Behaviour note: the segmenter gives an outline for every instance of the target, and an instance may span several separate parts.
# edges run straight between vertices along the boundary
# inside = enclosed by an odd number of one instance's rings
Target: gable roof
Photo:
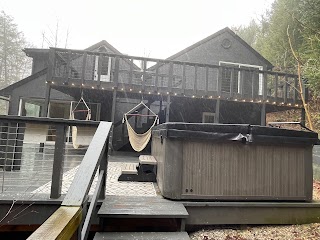
[[[201,45],[209,41],[226,32],[230,34],[256,56],[261,59],[267,64],[268,68],[272,68],[273,66],[272,64],[259,53],[254,49],[240,37],[231,30],[231,29],[227,27],[209,36],[194,44],[175,54],[167,58],[166,60],[173,60],[178,57]]]
[[[0,95],[7,96],[9,96],[13,90],[41,76],[46,74],[47,72],[47,68],[44,69],[34,74],[23,79],[8,86],[0,90]]]
[[[105,40],[103,40],[99,42],[85,49],[85,50],[89,51],[93,51],[97,49],[102,46],[104,46],[109,49],[113,51],[116,54],[121,54],[122,56],[122,53],[115,48]]]

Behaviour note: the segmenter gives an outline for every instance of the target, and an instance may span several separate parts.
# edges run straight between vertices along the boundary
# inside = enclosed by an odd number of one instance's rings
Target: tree
[[[17,26],[14,22],[12,17],[8,15],[3,11],[0,14],[0,89],[17,81],[20,80],[28,74],[30,70],[30,59],[26,56],[22,50],[24,48],[28,45],[24,37],[23,33],[19,31]]]

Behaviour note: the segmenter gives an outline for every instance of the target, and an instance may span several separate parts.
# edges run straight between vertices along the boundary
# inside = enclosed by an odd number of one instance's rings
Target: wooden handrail
[[[71,185],[62,203],[63,206],[81,206],[83,203],[87,195],[90,188],[95,175],[94,175],[99,165],[102,158],[107,145],[107,140],[112,123],[108,122],[100,122],[95,134],[88,148],[82,161]]]
[[[105,175],[107,169],[102,169],[107,165],[101,161],[106,161],[108,140],[112,124],[111,122],[100,122],[100,123],[88,148],[71,185],[59,209],[54,212],[27,240],[43,239],[47,240],[60,239],[70,239],[75,233],[80,226],[82,221],[82,205],[85,204],[85,200],[87,196],[98,168],[100,165],[98,181],[83,226],[81,233],[81,239],[86,239],[89,231],[93,212],[96,206],[98,197],[100,196],[102,186],[105,186],[103,182],[106,178]]]

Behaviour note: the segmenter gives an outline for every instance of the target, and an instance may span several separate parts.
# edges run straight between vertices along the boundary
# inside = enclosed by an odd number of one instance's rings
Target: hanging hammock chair
[[[83,146],[89,145],[95,132],[95,128],[89,127],[82,127],[72,126],[72,141],[74,149],[78,149],[80,145]],[[70,119],[75,120],[75,119],[88,121],[91,120],[91,110],[85,101],[82,94],[80,99],[77,103],[75,107],[73,109],[71,113]],[[80,107],[82,102],[85,107],[85,108],[80,110]],[[80,114],[76,118],[75,114]]]
[[[133,149],[137,152],[141,152],[147,145],[150,140],[151,136],[151,131],[154,126],[159,123],[159,119],[157,114],[155,114],[142,100],[140,103],[128,112],[124,114],[123,120],[122,123],[126,122],[129,137],[129,141]],[[130,124],[128,120],[128,116],[136,116],[153,117],[155,118],[153,123],[149,129],[144,133],[140,134],[135,131]],[[134,112],[138,107],[143,106],[150,111],[151,114],[146,115],[140,114],[135,114],[131,112]]]

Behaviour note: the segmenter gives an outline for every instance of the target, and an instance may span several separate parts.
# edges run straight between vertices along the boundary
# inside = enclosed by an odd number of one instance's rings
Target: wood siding
[[[218,143],[214,144],[206,142],[190,142],[184,141],[183,146],[183,177],[182,188],[184,192],[181,198],[189,198],[236,199],[259,199],[263,200],[272,199],[302,200],[311,198],[313,196],[306,196],[306,185],[313,183],[306,183],[306,162],[313,159],[305,159],[305,149],[301,147],[275,146],[268,146]]]

